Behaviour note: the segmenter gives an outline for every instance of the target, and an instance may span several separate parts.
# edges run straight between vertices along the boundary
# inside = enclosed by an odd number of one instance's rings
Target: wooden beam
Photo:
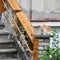
[[[3,13],[5,11],[4,4],[2,0],[0,0],[0,13]]]
[[[32,34],[37,34],[35,30],[30,21],[27,17],[23,12],[19,12],[17,13],[16,14],[18,19],[26,31],[32,43],[33,43],[33,38]]]
[[[39,42],[37,38],[34,38],[34,42],[33,45],[34,43],[33,48],[33,58],[34,56],[33,60],[38,60],[38,46]]]
[[[18,0],[7,0],[13,11],[21,11],[22,10],[18,2],[16,1]]]
[[[38,39],[37,38],[33,38],[32,34],[37,34],[36,31],[32,25],[30,21],[27,17],[23,12],[19,12],[17,13],[16,14],[16,15],[18,19],[26,31],[30,39],[33,44],[33,60],[38,60]]]

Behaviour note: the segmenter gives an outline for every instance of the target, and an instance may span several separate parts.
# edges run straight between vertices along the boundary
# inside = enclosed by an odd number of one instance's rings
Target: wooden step
[[[17,51],[17,49],[13,48],[11,49],[0,49],[0,54],[4,54],[11,53],[16,53]]]

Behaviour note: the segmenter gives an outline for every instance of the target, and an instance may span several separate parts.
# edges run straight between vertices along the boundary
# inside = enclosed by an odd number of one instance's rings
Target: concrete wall
[[[32,8],[32,18],[33,20],[43,18],[59,18],[60,20],[60,12],[59,13],[55,11],[60,11],[60,4],[60,0],[37,0],[39,1],[35,0],[19,0],[20,3],[22,7],[24,12],[26,13],[29,18],[30,16],[30,11]],[[32,2],[31,3],[31,1],[32,1]]]
[[[19,0],[21,7],[22,5],[23,11],[28,15],[26,16],[30,17],[30,10],[32,10],[32,19],[34,20],[42,18],[56,18],[60,19],[60,0]],[[33,27],[34,26],[42,25],[46,24],[45,25],[53,26],[53,30],[55,26],[55,28],[59,31],[60,31],[60,22],[32,22]],[[32,1],[32,2],[31,3],[31,1]],[[58,27],[58,28],[57,29],[57,27]]]
[[[22,9],[29,18],[30,18],[30,0],[18,0],[18,1],[20,4],[22,8]]]
[[[33,12],[32,12],[32,18],[34,20],[34,19],[40,19],[40,18],[57,18],[60,19],[60,12],[57,12],[57,11],[60,11],[60,7],[59,6],[60,6],[60,1],[59,0],[50,0],[50,1],[49,0],[38,1],[36,0],[37,1],[37,5],[35,4],[32,5],[32,8],[36,8],[33,10]],[[38,3],[38,2],[40,2],[41,4]],[[42,5],[39,7],[39,5]],[[33,2],[34,3],[35,1]],[[43,8],[42,8],[43,5]],[[34,6],[35,5],[35,7]],[[38,8],[37,7],[38,7]],[[37,8],[37,9],[36,9]]]

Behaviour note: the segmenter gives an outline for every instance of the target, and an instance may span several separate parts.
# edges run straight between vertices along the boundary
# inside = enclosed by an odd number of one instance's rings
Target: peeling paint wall
[[[32,8],[32,18],[30,19],[36,20],[34,19],[47,18],[56,18],[60,19],[60,4],[60,0],[49,0],[51,1],[47,0],[19,0],[20,3],[22,7],[24,12],[26,13],[29,18],[30,16],[30,11]],[[59,12],[57,12],[58,10]],[[31,1],[32,1],[32,2],[31,3]]]

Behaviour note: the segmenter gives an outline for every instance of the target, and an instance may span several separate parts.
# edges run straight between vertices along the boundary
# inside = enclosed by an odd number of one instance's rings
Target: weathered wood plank
[[[2,0],[0,0],[0,13],[4,12],[5,10],[4,5]]]
[[[34,52],[33,57],[34,57],[33,60],[38,60],[38,48],[39,42],[37,38],[34,38],[34,42],[33,45],[34,43],[33,52]]]
[[[33,54],[34,52],[33,57],[34,57],[33,60],[37,60],[38,58],[38,39],[34,38],[33,38],[32,34],[36,34],[35,35],[37,34],[35,30],[30,21],[23,12],[20,12],[16,13],[16,15],[18,19],[26,31],[30,39],[33,44]]]
[[[13,11],[21,11],[22,10],[18,2],[16,1],[18,0],[7,0]]]
[[[18,19],[26,31],[29,37],[33,44],[33,38],[32,34],[35,34],[36,36],[36,32],[30,21],[23,12],[20,12],[16,13]]]

